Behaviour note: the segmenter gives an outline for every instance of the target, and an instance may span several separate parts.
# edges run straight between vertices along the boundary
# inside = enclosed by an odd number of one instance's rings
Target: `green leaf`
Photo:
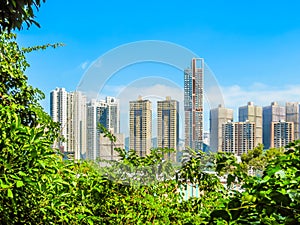
[[[88,219],[88,221],[89,225],[93,225],[95,223],[90,219]]]
[[[13,198],[13,194],[11,190],[12,189],[7,189],[7,195],[9,198]]]
[[[17,181],[16,185],[17,187],[18,188],[24,186],[24,183],[21,181]]]

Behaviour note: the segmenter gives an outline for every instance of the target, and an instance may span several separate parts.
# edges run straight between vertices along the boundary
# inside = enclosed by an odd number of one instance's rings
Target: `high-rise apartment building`
[[[173,149],[176,151],[164,156],[164,158],[166,158],[173,161],[176,161],[176,152],[178,147],[179,141],[179,102],[175,100],[173,100],[169,97],[167,97],[166,100],[157,102],[157,147],[160,148],[166,148]]]
[[[106,97],[105,102],[107,104],[106,115],[106,120],[105,124],[102,124],[109,130],[113,133],[117,134],[120,133],[120,115],[119,100],[114,97],[108,97],[110,96]]]
[[[65,88],[56,88],[55,90],[51,91],[50,96],[50,114],[53,121],[58,122],[61,124],[61,129],[60,133],[65,139],[69,138],[67,136],[67,123],[68,119],[67,108],[67,102],[68,94]],[[54,147],[58,148],[63,152],[68,151],[67,147],[67,143],[60,140],[58,140],[57,143],[54,143]]]
[[[244,122],[228,122],[222,125],[222,151],[225,152],[230,152],[236,155],[240,156],[244,153],[248,153],[248,150],[252,150],[255,146],[256,134],[256,126],[254,122],[246,121]]]
[[[272,102],[270,106],[267,106],[263,107],[263,144],[265,149],[269,149],[271,146],[271,136],[272,122],[275,122],[284,121],[286,116],[285,109],[285,107],[278,105],[278,103],[276,102]]]
[[[103,136],[105,135],[101,133],[100,136],[99,142],[100,144],[100,148],[99,150],[100,154],[100,158],[106,160],[117,160],[119,159],[119,155],[118,152],[115,151],[115,148],[119,148],[124,149],[125,146],[124,141],[124,134],[116,133],[113,135],[116,137],[116,141],[114,142],[110,142],[112,141],[108,138]]]
[[[300,107],[299,102],[287,102],[286,105],[286,121],[289,122],[293,122],[294,124],[294,139],[296,140],[300,139]]]
[[[191,64],[191,68],[184,69],[184,99],[185,121],[185,146],[190,147],[194,149],[202,149],[203,145],[203,100],[204,66],[204,59],[200,58],[193,58]]]
[[[214,152],[223,150],[222,149],[222,125],[228,122],[229,121],[233,121],[233,110],[231,109],[226,108],[221,105],[218,106],[220,107],[213,109],[210,110],[210,150]]]
[[[277,148],[284,147],[288,144],[294,140],[294,123],[292,122],[279,121],[277,122],[272,122],[271,125],[271,141],[270,148]]]
[[[78,92],[72,92],[70,93],[65,90],[65,88],[57,88],[50,93],[50,113],[53,121],[61,123],[61,134],[65,140],[63,141],[58,141],[55,145],[55,147],[59,147],[61,151],[65,154],[72,155],[71,159],[72,158],[77,159],[75,160],[85,158],[86,148],[86,97],[82,93]]]
[[[69,151],[74,153],[74,159],[84,159],[86,156],[86,147],[87,149],[86,140],[86,103],[86,97],[80,92],[74,92],[68,93],[67,102],[67,113],[68,117],[67,124],[67,138],[66,142],[67,144],[67,148]]]
[[[108,140],[104,140],[103,134],[101,137],[101,131],[99,128],[99,124],[103,125],[106,129],[122,139],[122,134],[120,137],[120,117],[119,100],[113,97],[106,97],[106,99],[104,100],[97,101],[94,99],[87,104],[87,158],[92,160],[96,160],[98,158],[105,156],[105,158],[109,158],[108,152],[105,150]],[[122,140],[118,145],[123,142]]]
[[[144,100],[140,97],[135,101],[130,101],[129,117],[130,123],[130,149],[131,149],[135,150],[138,154],[140,156],[145,156],[150,153],[151,148],[152,128],[152,105],[150,101],[148,100]]]
[[[258,144],[262,144],[263,142],[262,135],[263,137],[262,124],[262,107],[253,105],[253,102],[247,102],[249,103],[245,106],[239,107],[239,122],[243,122],[247,121],[255,123],[255,133],[256,135],[255,144],[253,145],[257,146]]]
[[[106,117],[106,113],[107,105],[104,101],[100,101],[92,100],[87,105],[87,158],[93,160],[95,160],[100,157],[100,137],[99,122],[101,122],[101,120],[104,120],[103,117]]]

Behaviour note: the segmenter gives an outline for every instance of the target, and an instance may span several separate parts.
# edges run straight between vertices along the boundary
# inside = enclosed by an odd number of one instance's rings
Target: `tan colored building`
[[[179,102],[175,100],[172,100],[171,97],[167,97],[166,100],[157,102],[157,142],[158,140],[157,147],[160,148],[166,148],[173,149],[176,151],[165,156],[165,158],[169,159],[173,161],[176,161],[176,152],[178,148],[179,140]]]
[[[292,122],[278,121],[280,122],[272,122],[271,125],[271,143],[270,147],[273,148],[277,148],[284,147],[291,142],[294,141],[294,123]]]
[[[263,125],[262,118],[262,107],[258,106],[255,106],[253,102],[247,102],[249,103],[245,106],[239,107],[239,122],[243,122],[247,121],[255,123],[255,132],[256,134],[255,143],[254,145],[256,146],[263,143],[263,137],[262,139],[263,134],[263,130],[262,129]]]
[[[145,156],[150,153],[151,148],[152,128],[152,105],[151,101],[147,100],[143,100],[140,96],[137,101],[130,101],[129,117],[130,133],[130,145],[129,147],[137,152],[139,156]]]
[[[221,151],[222,149],[222,125],[228,122],[229,121],[233,121],[233,110],[231,109],[225,108],[220,105],[218,106],[220,107],[213,109],[210,110],[210,148],[212,152]]]

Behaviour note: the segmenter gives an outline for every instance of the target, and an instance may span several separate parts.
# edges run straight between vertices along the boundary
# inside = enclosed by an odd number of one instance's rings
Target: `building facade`
[[[64,89],[66,88],[56,88],[56,89],[50,92],[50,115],[53,121],[55,122],[59,122],[61,126],[60,135],[61,135],[66,139],[68,139],[67,131],[68,111],[67,113],[68,105],[67,107],[68,92]],[[66,152],[68,151],[66,142],[61,140],[56,140],[58,141],[54,143],[54,148],[59,148],[61,152]]]
[[[255,146],[256,134],[256,126],[254,122],[246,121],[244,122],[228,122],[222,125],[222,151],[225,152],[229,152],[234,154],[238,156],[240,156],[244,153],[248,153],[248,150],[252,150],[256,145]]]
[[[120,132],[120,115],[119,100],[114,97],[112,97],[108,96],[107,98],[106,96],[105,102],[107,105],[106,116],[106,120],[105,127],[113,133],[115,134],[119,134]]]
[[[269,149],[271,146],[271,136],[272,122],[275,122],[284,121],[286,116],[285,109],[286,108],[277,104],[279,103],[273,102],[272,102],[270,106],[263,107],[263,144],[265,149]]]
[[[74,159],[78,160],[79,159],[86,159],[86,151],[87,147],[86,140],[86,128],[87,130],[86,123],[86,97],[80,92],[72,92],[68,93],[67,102],[67,113],[68,117],[67,124],[67,137],[68,137],[66,141],[67,145],[67,149],[74,154]]]
[[[299,102],[287,102],[286,105],[286,121],[289,122],[293,122],[294,124],[294,139],[296,140],[300,139],[300,107]]]
[[[233,121],[233,110],[231,109],[226,108],[221,105],[218,106],[220,107],[213,109],[210,110],[210,147],[211,151],[215,152],[223,150],[222,149],[222,125],[228,122],[229,121]]]
[[[277,122],[272,122],[271,125],[271,141],[270,148],[277,148],[284,147],[288,144],[294,140],[294,123],[292,122],[279,121]]]
[[[135,101],[130,101],[129,117],[130,133],[130,149],[137,151],[138,155],[143,157],[150,153],[151,148],[152,128],[152,103],[148,100],[143,100],[141,96]]]
[[[179,140],[179,102],[175,100],[171,100],[171,98],[167,96],[166,100],[157,102],[157,147],[160,148],[164,148],[173,149],[176,151],[174,152],[166,155],[163,157],[173,161],[176,161],[176,153],[178,148]]]
[[[247,102],[249,103],[245,106],[239,107],[239,122],[243,122],[247,121],[255,123],[255,134],[256,132],[255,146],[256,146],[263,143],[263,133],[262,126],[263,128],[262,115],[262,107],[253,105],[253,102]]]
[[[107,108],[107,104],[103,101],[99,101],[93,100],[87,104],[87,154],[87,158],[91,160],[95,160],[100,157],[100,148],[99,141],[100,143],[100,138],[99,121],[101,124],[101,120],[105,120],[102,118],[105,117]]]
[[[203,148],[203,106],[204,72],[204,59],[200,58],[193,58],[191,64],[191,68],[184,69],[184,99],[185,121],[185,146],[190,147],[196,150]]]
[[[116,137],[116,141],[114,142],[110,142],[112,141],[108,138],[103,136],[105,135],[101,133],[100,135],[99,142],[99,149],[100,155],[98,156],[102,159],[107,160],[117,160],[119,159],[119,155],[118,152],[115,151],[115,148],[119,148],[124,149],[125,145],[124,142],[124,134],[117,133],[113,135]]]

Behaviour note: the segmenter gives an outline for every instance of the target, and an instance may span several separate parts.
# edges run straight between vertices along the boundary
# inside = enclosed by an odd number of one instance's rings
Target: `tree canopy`
[[[2,32],[6,30],[9,32],[15,29],[21,30],[23,26],[24,21],[25,22],[28,28],[33,24],[39,27],[40,26],[35,20],[35,10],[39,10],[40,6],[41,6],[41,2],[45,2],[47,0],[0,0],[0,32]]]
[[[182,166],[176,170],[172,169],[170,162],[162,160],[164,153],[172,150],[155,149],[145,157],[139,157],[134,150],[116,149],[120,156],[120,161],[110,161],[106,167],[99,167],[98,162],[80,161],[63,161],[58,150],[51,147],[59,134],[59,124],[53,122],[50,117],[39,104],[39,99],[44,97],[42,92],[28,84],[25,72],[29,65],[26,59],[26,54],[34,50],[43,49],[50,45],[22,49],[15,41],[16,36],[12,33],[2,32],[0,36],[0,198],[0,224],[52,224],[81,224],[85,225],[102,224],[247,224],[300,224],[300,141],[295,141],[283,149],[273,149],[263,153],[261,145],[242,157],[242,163],[238,163],[232,154],[222,153],[207,155],[189,150],[183,158]],[[1,31],[21,28],[21,21],[25,21],[29,27],[34,17],[31,6],[40,7],[40,1],[1,1]],[[248,166],[255,167],[261,171],[261,176],[249,176],[247,172]],[[109,131],[102,129],[106,136],[114,141],[114,137]],[[188,191],[198,193],[198,198],[191,194],[187,196]],[[225,178],[226,182],[222,183],[220,177]],[[208,167],[214,171],[205,171]]]

